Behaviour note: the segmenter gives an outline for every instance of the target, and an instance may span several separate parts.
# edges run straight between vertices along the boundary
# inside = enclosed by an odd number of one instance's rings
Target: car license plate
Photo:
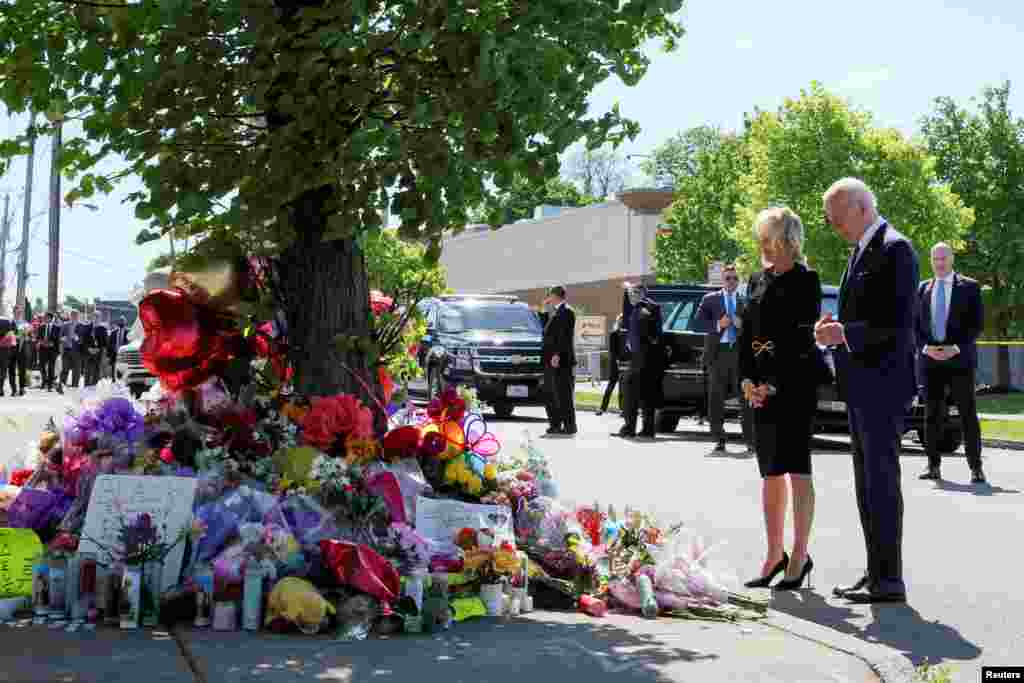
[[[507,396],[513,398],[528,398],[529,394],[529,387],[524,385],[509,385],[507,388]]]
[[[819,409],[835,412],[845,412],[847,407],[845,403],[840,401],[819,401]]]

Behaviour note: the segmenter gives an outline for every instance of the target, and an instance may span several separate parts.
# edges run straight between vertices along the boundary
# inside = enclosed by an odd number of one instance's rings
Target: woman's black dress
[[[817,400],[817,360],[813,328],[820,316],[821,304],[821,285],[817,273],[798,263],[790,270],[780,275],[768,270],[752,277],[748,287],[748,303],[739,342],[741,379],[750,379],[755,385],[768,384],[777,388],[777,393],[769,397],[764,406],[754,410],[755,440],[759,468],[762,478],[790,473],[810,475],[811,471],[810,445]]]

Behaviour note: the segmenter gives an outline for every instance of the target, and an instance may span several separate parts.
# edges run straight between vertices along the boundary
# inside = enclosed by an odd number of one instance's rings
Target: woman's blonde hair
[[[795,262],[801,262],[805,261],[803,253],[804,231],[802,223],[798,215],[787,207],[773,207],[761,211],[758,215],[754,225],[755,238],[760,238],[762,229],[766,230],[766,235],[771,239],[779,241],[790,254]]]

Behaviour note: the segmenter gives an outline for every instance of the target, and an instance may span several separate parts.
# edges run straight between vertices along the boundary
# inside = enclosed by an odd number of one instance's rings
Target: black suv
[[[719,288],[708,285],[659,285],[648,288],[648,295],[663,307],[663,342],[667,348],[668,364],[664,380],[664,404],[657,416],[657,427],[660,432],[674,432],[682,416],[707,416],[707,375],[703,364],[704,332],[694,317],[704,295]],[[835,384],[819,388],[816,430],[822,432],[846,433],[848,429],[845,403],[839,400]],[[920,440],[924,440],[924,410],[920,394],[914,401],[906,417],[905,432],[915,432]],[[959,420],[949,420],[940,445],[940,452],[954,452],[962,442],[962,428]],[[822,311],[830,311],[837,317],[838,287],[823,285]],[[738,398],[726,402],[726,414],[734,417],[738,416],[740,405]],[[612,341],[620,351],[625,342],[624,332],[614,334]],[[947,407],[950,418],[958,416],[958,409],[950,403]],[[628,361],[620,364],[620,371],[628,370]]]
[[[475,388],[480,401],[491,406],[498,417],[505,418],[511,416],[515,407],[544,405],[542,346],[543,329],[540,317],[523,302],[512,296],[478,295],[448,295],[420,302],[419,307],[427,322],[427,332],[421,342],[416,356],[424,377],[409,384],[409,393],[430,399],[439,395],[446,386],[467,386]]]

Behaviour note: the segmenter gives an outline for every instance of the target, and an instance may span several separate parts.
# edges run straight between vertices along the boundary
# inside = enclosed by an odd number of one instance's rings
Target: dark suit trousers
[[[85,351],[82,355],[83,363],[84,385],[88,387],[96,385],[100,378],[100,370],[102,355],[102,350],[97,349],[95,354]]]
[[[933,367],[924,369],[924,377],[926,408],[926,429],[925,442],[930,467],[939,467],[941,463],[941,455],[938,449],[947,415],[945,396],[948,388],[959,411],[963,426],[965,450],[969,467],[973,470],[981,467],[981,435],[975,395],[975,373],[973,369]]]
[[[887,401],[876,404],[848,408],[850,430],[852,445],[856,498],[865,540],[870,588],[882,592],[904,593],[906,589],[902,576],[902,534],[904,505],[901,488],[900,445],[904,423],[905,408],[889,406]]]
[[[78,387],[83,361],[82,352],[75,350],[65,350],[63,354],[63,363],[60,380],[61,385],[67,385],[69,372],[71,376],[71,387]]]
[[[724,419],[724,403],[728,398],[740,395],[739,354],[735,347],[731,349],[723,345],[719,347],[717,355],[709,370],[709,403],[708,407],[710,430],[713,437],[720,440],[725,440]],[[754,447],[752,409],[746,401],[742,401],[741,419],[744,442],[750,447]]]
[[[9,377],[12,393],[16,393],[17,389],[15,381],[16,367],[16,359],[15,357],[16,349],[12,348],[0,348],[0,394],[4,391],[5,384]]]
[[[43,387],[48,389],[52,388],[55,381],[55,367],[58,356],[58,350],[54,347],[49,348],[39,348],[39,357]]]
[[[602,399],[601,412],[607,411],[612,393],[619,382],[619,374],[618,361],[613,355],[610,360],[610,377]]]
[[[545,369],[545,383],[547,391],[547,400],[546,409],[550,427],[554,429],[564,429],[568,431],[573,431],[577,430],[574,402],[575,376],[572,367],[551,368],[549,364]]]

